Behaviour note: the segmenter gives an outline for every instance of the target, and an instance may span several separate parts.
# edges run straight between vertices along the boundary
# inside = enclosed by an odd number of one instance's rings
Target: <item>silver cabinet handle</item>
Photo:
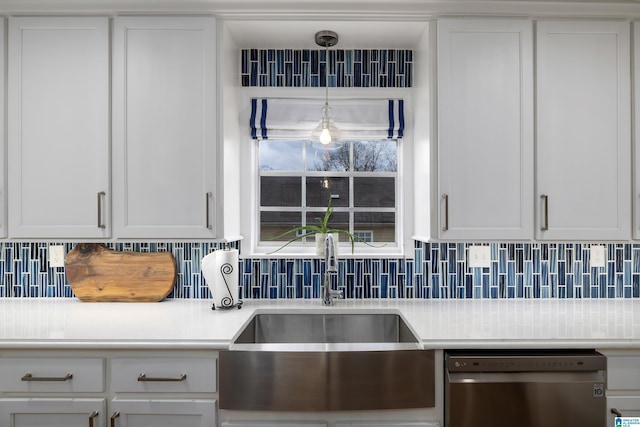
[[[443,193],[442,197],[445,207],[445,217],[444,226],[442,227],[442,231],[448,231],[449,225],[449,208],[448,195]]]
[[[97,411],[93,411],[89,416],[89,427],[94,427],[94,418],[96,418],[99,414],[99,412]]]
[[[623,416],[621,412],[615,408],[611,408],[610,411],[610,412],[618,417],[622,417]]]
[[[110,427],[115,427],[115,420],[120,417],[120,413],[117,411],[115,412],[114,412],[110,418]]]
[[[544,194],[543,193],[540,197],[543,203],[543,210],[544,214],[543,223],[541,227],[541,231],[548,231],[548,195]]]
[[[73,374],[69,373],[62,377],[35,377],[30,373],[26,373],[21,379],[21,381],[36,382],[63,382],[73,379]]]
[[[102,215],[102,201],[103,197],[107,194],[103,191],[101,191],[97,193],[97,227],[103,229],[107,228],[103,222]]]
[[[205,208],[206,224],[206,228],[211,230],[212,226],[210,220],[210,200],[212,197],[212,192],[207,192],[205,195]]]
[[[146,374],[142,373],[138,375],[137,381],[142,382],[180,382],[186,380],[187,376],[187,375],[183,373],[179,377],[175,378],[157,377],[147,377]]]

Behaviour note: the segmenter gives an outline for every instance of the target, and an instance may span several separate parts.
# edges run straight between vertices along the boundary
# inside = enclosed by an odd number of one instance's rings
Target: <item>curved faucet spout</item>
[[[331,277],[330,273],[338,273],[336,254],[334,248],[334,235],[327,232],[325,239],[325,275],[323,283],[323,305],[333,305],[333,300],[337,298],[343,298],[344,296],[342,290],[331,290]]]

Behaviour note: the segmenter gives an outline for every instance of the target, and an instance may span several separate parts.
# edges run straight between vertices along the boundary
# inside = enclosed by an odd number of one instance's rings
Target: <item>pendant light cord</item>
[[[329,70],[329,61],[328,52],[329,42],[325,40],[325,95],[324,118],[324,123],[326,127],[328,124],[328,107],[329,109],[328,100],[329,78],[328,76]]]

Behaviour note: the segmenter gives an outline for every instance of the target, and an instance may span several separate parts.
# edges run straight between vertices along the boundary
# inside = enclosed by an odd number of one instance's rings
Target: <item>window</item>
[[[374,95],[371,90],[347,90],[331,101],[332,115],[342,135],[343,146],[334,150],[326,150],[309,141],[311,134],[318,121],[325,100],[315,97],[316,91],[296,88],[296,94],[306,98],[281,98],[272,96],[282,91],[263,90],[248,92],[241,123],[248,123],[250,142],[239,144],[239,197],[242,201],[240,216],[240,233],[245,240],[242,246],[243,255],[250,257],[302,257],[315,256],[315,238],[301,239],[279,251],[281,244],[297,236],[290,234],[287,238],[273,239],[282,233],[298,226],[316,224],[323,216],[329,199],[334,210],[329,226],[346,230],[358,237],[353,256],[395,257],[404,255],[404,250],[413,246],[411,231],[413,224],[413,136],[409,124],[405,125],[405,99],[410,96],[409,91],[389,90]],[[339,255],[350,257],[352,253],[346,236],[340,235],[342,249]],[[230,216],[231,224],[237,219]],[[235,146],[228,152],[233,154]]]
[[[331,227],[348,230],[364,241],[383,246],[389,244],[395,246],[399,240],[397,224],[399,215],[398,172],[399,142],[394,139],[345,142],[339,149],[326,150],[308,141],[260,139],[258,143],[258,208],[259,228],[258,233],[261,244],[268,245],[278,244],[273,239],[288,230],[297,226],[317,223],[324,214],[329,198],[335,211],[330,222]],[[302,240],[299,245],[311,244]]]

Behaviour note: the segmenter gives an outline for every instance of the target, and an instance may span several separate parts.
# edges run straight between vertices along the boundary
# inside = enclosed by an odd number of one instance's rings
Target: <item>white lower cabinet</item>
[[[598,350],[607,357],[607,387],[606,391],[607,405],[607,427],[615,427],[616,412],[625,417],[640,417],[640,352],[637,350]]]
[[[0,425],[6,427],[96,427],[105,425],[106,403],[105,399],[97,398],[1,398],[0,403]]]
[[[209,351],[135,351],[119,352],[86,350],[73,352],[0,352],[0,427],[217,427],[217,353]]]
[[[209,427],[216,426],[216,401],[212,399],[191,399],[181,398],[187,393],[214,393],[217,388],[217,377],[216,358],[211,356],[206,357],[114,357],[111,361],[110,389],[117,395],[110,403],[110,427]],[[138,393],[152,394],[153,398],[145,399],[124,397],[129,393]],[[171,399],[162,398],[154,396],[171,396]]]
[[[308,427],[327,427],[327,423],[323,422],[294,421],[277,421],[275,422],[226,422],[222,423],[222,427],[280,427],[285,426]]]
[[[302,421],[294,421],[289,420],[285,421],[259,422],[223,422],[221,427],[277,427],[288,426],[311,427],[326,427],[330,425],[336,427],[439,427],[439,423],[427,422],[395,421],[392,420],[379,422],[353,421],[343,422],[339,421],[334,423]]]
[[[615,417],[616,419],[615,411],[621,414],[625,417],[635,417],[640,418],[640,394],[635,396],[616,396],[607,398],[607,408],[608,414],[607,427],[615,427]]]
[[[216,401],[207,399],[197,400],[182,399],[178,400],[146,399],[122,399],[116,398],[110,402],[110,427],[211,427],[216,426]]]
[[[335,424],[335,427],[439,427],[439,423],[417,422],[403,422],[399,421],[397,422],[390,421],[385,422],[352,422],[342,423],[340,422]]]

